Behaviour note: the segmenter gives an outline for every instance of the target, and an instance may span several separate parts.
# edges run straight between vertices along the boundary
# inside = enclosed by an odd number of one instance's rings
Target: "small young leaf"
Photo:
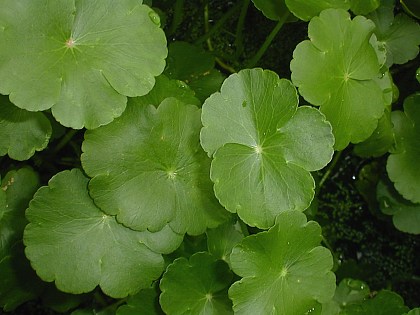
[[[418,159],[420,155],[420,93],[407,97],[404,103],[404,112],[398,111],[394,111],[391,116],[394,127],[396,146],[395,150],[391,151],[391,155],[388,157],[387,166],[386,166],[389,177],[394,184],[398,192],[405,198],[415,203],[420,203],[420,169],[418,166]]]
[[[158,278],[163,270],[163,257],[145,245],[145,235],[151,232],[137,232],[127,228],[117,222],[115,218],[104,213],[95,205],[89,196],[87,188],[88,180],[79,169],[57,173],[49,182],[48,186],[40,188],[35,195],[26,212],[26,216],[30,222],[26,227],[24,233],[25,252],[30,261],[32,266],[43,280],[48,282],[55,281],[57,288],[64,292],[79,294],[93,290],[98,284],[108,296],[118,298],[137,293],[141,288],[148,287],[152,281]]]
[[[203,127],[201,133],[201,143],[204,149],[210,156],[214,155],[210,176],[214,184],[215,194],[223,206],[231,212],[237,212],[241,219],[249,225],[261,228],[267,228],[273,225],[275,218],[280,212],[293,209],[304,210],[309,206],[314,195],[314,181],[309,172],[324,167],[331,159],[333,152],[333,138],[330,125],[319,111],[307,106],[297,107],[298,100],[295,88],[287,79],[280,80],[274,72],[257,69],[243,70],[225,80],[220,93],[215,93],[205,101],[202,114]]]
[[[126,104],[126,96],[135,96],[144,95],[152,89],[155,77],[163,71],[167,52],[165,35],[159,27],[159,19],[154,11],[137,0],[122,0],[117,2],[110,0],[93,0],[88,2],[77,0],[38,1],[24,0],[17,2],[13,0],[4,0],[1,5],[0,18],[0,65],[0,93],[9,94],[12,102],[21,108],[33,111],[51,109],[54,116],[63,125],[77,129],[84,128],[95,128],[110,122],[124,111]]]
[[[173,98],[168,98],[157,107],[129,103],[126,112],[111,124],[86,133],[83,145],[82,165],[89,176],[93,177],[89,185],[90,193],[97,205],[106,212],[117,217],[118,221],[131,228],[142,231],[147,230],[158,231],[168,224],[177,233],[182,234],[187,233],[195,235],[203,233],[207,227],[215,227],[224,221],[228,215],[214,197],[212,186],[209,176],[210,160],[202,150],[199,143],[199,133],[201,126],[200,117],[201,111],[197,107],[185,104]]]
[[[277,223],[270,230],[246,237],[242,242],[233,249],[231,256],[231,262],[233,271],[244,279],[233,284],[229,290],[229,295],[233,302],[233,308],[236,314],[303,314],[317,306],[318,302],[327,302],[332,298],[335,290],[335,277],[331,270],[333,263],[332,255],[326,248],[319,246],[322,238],[320,225],[313,221],[307,222],[305,215],[297,211],[288,211],[280,214],[277,219]]]
[[[379,74],[380,67],[375,49],[371,45],[369,41],[372,35],[374,23],[361,16],[356,16],[352,21],[348,12],[337,9],[323,10],[319,17],[313,18],[309,24],[309,40],[305,40],[296,46],[290,66],[292,71],[292,81],[299,89],[300,94],[310,103],[318,106],[332,125],[335,138],[335,150],[342,150],[351,142],[355,143],[363,141],[370,136],[376,127],[385,109],[384,90],[376,81]],[[387,90],[393,88],[389,86]]]
[[[386,66],[390,67],[394,64],[403,64],[415,58],[419,54],[420,36],[420,25],[406,15],[401,13],[394,17],[393,11],[395,6],[391,3],[380,7],[375,11],[371,13],[368,17],[375,23],[376,27],[374,31],[379,41],[383,43],[386,49],[387,56],[386,61]]]
[[[416,234],[420,234],[420,203],[412,203],[405,199],[392,187],[392,183],[381,181],[378,182],[377,189],[377,198],[381,211],[385,214],[393,216],[393,223],[398,230],[408,233]]]
[[[209,254],[204,252],[200,252],[191,256],[189,260],[182,257],[177,259],[169,265],[161,280],[160,287],[162,291],[160,298],[160,304],[167,315],[179,315],[183,314],[188,315],[202,314],[211,315],[222,315],[233,314],[232,308],[232,304],[228,297],[227,291],[233,277],[225,261],[217,260]]]
[[[329,8],[338,8],[346,10],[350,8],[350,0],[285,0],[286,5],[293,14],[302,20],[307,21],[316,16],[322,11]]]
[[[0,95],[0,156],[8,154],[10,158],[21,161],[29,159],[35,152],[43,150],[48,144],[52,131],[51,125],[46,116],[42,113],[33,113],[19,108],[10,103],[7,96]]]

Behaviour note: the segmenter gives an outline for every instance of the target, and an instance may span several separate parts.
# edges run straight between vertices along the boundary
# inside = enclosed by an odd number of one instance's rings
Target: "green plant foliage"
[[[414,204],[401,197],[389,182],[379,181],[377,188],[377,198],[381,210],[384,214],[393,216],[393,222],[396,228],[404,232],[415,234],[420,234],[420,203]]]
[[[383,116],[380,119],[377,127],[371,136],[363,142],[359,143],[354,146],[354,152],[358,155],[362,157],[378,157],[383,155],[388,152],[394,143],[394,139],[393,126],[391,119],[391,115],[390,111],[386,109]]]
[[[400,0],[400,2],[407,13],[408,13],[414,17],[415,17],[418,19],[420,19],[420,5],[418,1],[416,0]]]
[[[48,144],[52,131],[51,124],[44,114],[40,113],[35,113],[20,109],[10,103],[7,96],[0,95],[0,157],[7,154],[13,159],[22,161],[28,159],[37,151],[43,150]]]
[[[411,310],[406,314],[409,315],[420,315],[420,308],[416,308]]]
[[[405,306],[402,298],[397,294],[391,291],[385,290],[381,290],[374,298],[365,300],[362,304],[355,304],[351,305],[342,311],[339,315],[401,315],[406,313],[409,309]]]
[[[27,223],[24,214],[25,210],[38,187],[40,186],[38,176],[32,169],[26,168],[22,168],[8,172],[1,182],[0,197],[0,301],[0,305],[6,311],[11,311],[24,302],[35,298],[39,295],[43,288],[43,284],[36,276],[24,256],[22,242],[22,237],[24,228]]]
[[[377,9],[381,4],[381,0],[350,0],[350,4],[352,12],[356,14],[367,14]]]
[[[164,314],[159,305],[159,293],[155,287],[144,289],[135,295],[128,297],[127,304],[119,307],[115,315],[162,315]]]
[[[199,252],[191,256],[189,260],[183,257],[176,259],[173,263],[169,265],[161,280],[160,285],[162,292],[160,296],[160,303],[165,313],[169,315],[196,315],[194,314],[218,315],[233,314],[232,309],[232,304],[228,297],[227,290],[232,281],[233,275],[225,262],[216,259],[208,253],[203,252]]]
[[[124,111],[126,103],[126,96],[135,96],[144,95],[152,89],[155,77],[163,71],[165,58],[167,54],[165,35],[160,28],[158,15],[138,0],[110,1],[89,1],[89,6],[82,0],[37,1],[25,0],[17,2],[13,0],[2,0],[0,16],[0,65],[0,94],[10,94],[10,100],[18,107],[32,111],[45,110],[50,108],[55,118],[63,125],[74,128],[95,128],[110,122]]]
[[[244,238],[244,234],[240,226],[239,222],[227,222],[214,229],[209,229],[206,231],[207,239],[208,251],[212,256],[225,261],[230,265],[230,255],[233,248],[236,245]]]
[[[225,77],[219,71],[215,69],[215,58],[209,53],[192,44],[185,42],[176,41],[168,45],[168,52],[167,65],[164,72],[168,77],[186,82],[195,92],[198,99],[202,102],[210,95],[219,89]]]
[[[394,17],[393,11],[394,7],[392,2],[385,2],[382,6],[368,16],[375,23],[376,27],[374,32],[380,42],[383,43],[386,49],[386,65],[390,68],[394,63],[399,64],[403,64],[415,58],[419,54],[420,36],[420,26],[413,20],[406,15],[401,13]]]
[[[366,297],[367,299],[370,292],[369,286],[363,281],[346,278],[340,281],[340,283],[336,289],[333,299],[329,302],[323,304],[322,309],[322,315],[334,315],[341,314],[340,311],[353,304],[361,304]]]
[[[162,74],[156,78],[156,82],[153,88],[147,95],[129,99],[131,103],[147,105],[153,105],[156,107],[166,98],[170,97],[174,97],[183,102],[189,104],[197,106],[201,106],[201,102],[195,97],[195,92],[182,81],[169,79],[169,78]]]
[[[351,142],[355,143],[363,141],[371,135],[384,111],[385,105],[383,88],[375,81],[379,74],[380,66],[376,52],[369,42],[374,28],[374,23],[361,16],[356,16],[352,21],[347,11],[335,9],[329,9],[322,12],[319,17],[313,18],[309,24],[308,32],[310,40],[306,40],[298,44],[293,54],[293,59],[290,66],[292,71],[292,81],[299,89],[299,93],[310,103],[319,107],[332,125],[335,138],[335,150],[342,150]]]
[[[290,211],[279,214],[276,225],[269,230],[247,237],[238,245],[234,247],[231,256],[231,262],[233,271],[244,279],[233,284],[229,290],[229,295],[233,302],[233,308],[236,314],[303,314],[315,307],[320,303],[327,302],[333,297],[335,288],[335,277],[331,270],[333,265],[332,254],[325,248],[318,245],[322,239],[320,226],[314,221],[307,222],[305,215],[297,211]]]
[[[194,106],[187,105],[173,98],[168,98],[156,108],[152,106],[138,106],[130,103],[124,114],[112,124],[87,132],[83,144],[82,166],[89,176],[93,177],[89,185],[90,193],[98,206],[109,214],[117,216],[118,221],[131,228],[142,231],[146,230],[159,231],[167,224],[177,233],[182,234],[186,232],[195,235],[203,233],[207,227],[215,227],[226,219],[228,214],[219,204],[214,196],[209,176],[210,160],[200,146],[199,135],[201,125],[200,118],[201,110]]]
[[[277,21],[282,19],[286,15],[290,15],[290,11],[286,5],[285,0],[252,0],[252,1],[257,9],[261,11],[267,18]]]
[[[285,0],[286,5],[293,14],[301,20],[308,21],[315,16],[319,15],[321,11],[330,8],[334,8],[338,9],[338,8],[346,10],[350,8],[351,0]]]
[[[392,151],[388,159],[386,168],[390,179],[394,184],[396,189],[404,198],[416,203],[420,203],[420,169],[418,166],[418,159],[420,152],[420,94],[418,93],[407,98],[404,102],[404,112],[400,111],[394,111],[391,116],[394,127],[395,138],[396,142],[395,150]]]
[[[106,215],[94,204],[87,191],[88,180],[79,169],[59,173],[50,180],[48,186],[39,189],[32,200],[26,213],[28,219],[30,223],[26,226],[24,234],[25,252],[37,274],[45,281],[55,281],[57,288],[64,292],[77,293],[89,292],[99,285],[106,294],[113,297],[124,297],[150,285],[151,281],[158,278],[163,270],[163,257],[152,250],[157,250],[147,242],[147,232],[137,232],[127,228],[118,223],[113,216]],[[159,233],[155,236],[163,243],[172,242],[173,236]]]
[[[280,80],[276,74],[270,71],[260,69],[243,70],[229,77],[224,83],[220,93],[213,94],[203,105],[202,121],[204,126],[201,132],[201,143],[205,151],[213,158],[210,177],[215,184],[214,188],[216,196],[224,207],[231,212],[236,212],[248,225],[267,228],[273,225],[275,218],[280,212],[292,209],[303,210],[309,206],[314,195],[314,181],[309,172],[323,167],[330,161],[333,153],[333,139],[330,125],[318,110],[306,106],[298,108],[296,90],[288,80]],[[309,134],[309,128],[316,125],[317,131]]]

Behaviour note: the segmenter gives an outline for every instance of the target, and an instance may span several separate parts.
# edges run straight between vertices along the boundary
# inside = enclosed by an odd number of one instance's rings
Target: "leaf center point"
[[[262,154],[263,150],[262,146],[261,145],[257,145],[254,147],[254,151],[258,154]]]
[[[65,43],[65,46],[68,48],[72,49],[76,44],[74,39],[70,37]]]

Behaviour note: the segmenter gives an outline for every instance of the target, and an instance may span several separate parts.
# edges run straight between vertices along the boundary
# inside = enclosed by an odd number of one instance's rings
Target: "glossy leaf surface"
[[[305,215],[297,211],[282,212],[278,217],[276,225],[269,230],[247,237],[233,249],[231,256],[231,263],[234,272],[243,278],[239,281],[234,283],[229,290],[229,295],[233,302],[233,308],[236,314],[303,314],[317,306],[319,302],[326,302],[332,298],[335,290],[335,277],[331,270],[333,264],[332,255],[326,248],[319,246],[322,238],[320,226],[314,221],[307,222]]]
[[[308,34],[310,39],[302,42],[295,49],[291,63],[292,81],[299,89],[300,94],[310,103],[318,106],[332,125],[335,138],[335,150],[343,150],[350,142],[355,143],[363,141],[371,135],[378,123],[379,118],[383,115],[385,104],[383,88],[375,81],[379,74],[380,65],[375,50],[369,42],[375,26],[372,22],[361,16],[356,16],[352,21],[347,11],[336,9],[329,9],[322,12],[319,17],[313,18],[309,24]]]
[[[289,81],[279,78],[274,72],[256,69],[242,71],[229,77],[224,83],[220,93],[214,93],[203,105],[202,121],[204,126],[201,132],[201,143],[204,149],[213,159],[210,176],[214,184],[215,194],[223,206],[231,212],[237,212],[243,221],[252,226],[267,228],[274,224],[275,216],[281,212],[292,209],[303,210],[308,207],[313,197],[314,182],[309,172],[324,167],[331,159],[333,152],[333,138],[330,125],[318,110],[305,106],[298,108],[296,90]]]
[[[220,205],[214,196],[209,175],[210,161],[199,145],[200,117],[200,109],[191,105],[187,105],[173,98],[168,98],[160,104],[158,108],[131,103],[123,115],[111,124],[86,133],[83,145],[82,165],[89,176],[93,177],[89,185],[90,193],[96,203],[106,212],[117,217],[118,221],[131,228],[142,231],[148,229],[152,231],[161,230],[167,223],[176,232],[180,234],[187,233],[196,235],[204,232],[207,227],[215,227],[226,219],[228,214]]]
[[[163,257],[147,246],[146,236],[151,232],[137,232],[127,228],[117,222],[115,217],[107,215],[98,208],[89,196],[87,188],[88,180],[78,168],[71,171],[64,171],[56,175],[49,181],[49,185],[39,189],[31,202],[26,214],[29,221],[24,233],[25,252],[37,274],[45,281],[50,282],[54,281],[59,290],[70,293],[78,293],[89,292],[99,285],[104,293],[112,297],[124,297],[150,285],[152,281],[158,278],[163,270]],[[164,243],[171,243],[172,235],[159,240]]]
[[[32,111],[37,111],[51,108],[54,117],[63,125],[77,129],[84,127],[93,128],[109,123],[124,111],[126,103],[126,96],[144,95],[152,89],[155,77],[163,71],[165,58],[167,54],[166,41],[163,31],[159,27],[159,17],[155,12],[137,0],[125,0],[116,2],[111,0],[91,1],[87,2],[80,0],[37,1],[25,0],[17,2],[13,0],[5,0],[1,2],[0,23],[0,65],[0,93],[10,95],[10,99],[18,107]]]

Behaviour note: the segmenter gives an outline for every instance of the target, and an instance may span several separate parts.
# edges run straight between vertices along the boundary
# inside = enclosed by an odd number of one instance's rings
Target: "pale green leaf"
[[[418,166],[418,159],[420,155],[420,94],[418,93],[407,98],[404,102],[404,112],[398,111],[394,111],[391,116],[394,127],[396,146],[389,157],[386,166],[389,177],[394,184],[396,189],[404,198],[416,203],[420,203],[420,169]]]
[[[228,297],[227,291],[233,277],[233,275],[224,261],[217,260],[209,254],[204,252],[200,252],[191,256],[189,260],[185,258],[179,258],[169,265],[160,282],[160,288],[162,292],[160,296],[160,303],[166,315],[220,315],[233,314],[231,302]]]
[[[145,245],[145,236],[151,232],[137,232],[125,227],[117,222],[115,217],[107,215],[98,208],[89,196],[87,188],[88,180],[79,169],[57,173],[49,182],[48,186],[39,189],[30,203],[26,215],[30,223],[26,226],[24,234],[25,252],[37,274],[45,281],[50,282],[54,281],[58,289],[64,292],[77,294],[90,291],[99,285],[103,292],[112,297],[118,298],[137,293],[140,289],[150,286],[151,282],[159,277],[163,269],[163,257]],[[171,242],[164,239],[163,242]]]
[[[357,16],[352,20],[348,12],[338,9],[329,9],[323,11],[320,15],[311,20],[308,31],[310,40],[306,40],[297,45],[291,63],[292,81],[299,89],[300,94],[311,104],[318,106],[332,125],[335,138],[335,150],[343,150],[350,142],[355,143],[363,141],[371,135],[384,111],[385,105],[384,90],[392,89],[392,85],[385,89],[377,83],[380,67],[375,49],[371,46],[370,41],[374,27],[372,22],[361,16]]]
[[[176,232],[182,234],[186,232],[195,235],[203,233],[207,227],[215,227],[224,221],[228,214],[220,205],[214,196],[209,176],[210,160],[200,146],[199,133],[201,126],[200,118],[201,110],[192,105],[187,105],[173,98],[168,98],[161,103],[157,109],[151,105],[129,104],[125,113],[111,124],[86,133],[83,145],[82,165],[89,176],[93,177],[89,185],[90,193],[97,205],[106,212],[117,216],[118,221],[131,228],[142,231],[148,229],[152,231],[161,230],[167,223]]]
[[[201,132],[201,143],[206,152],[214,157],[210,175],[214,185],[215,194],[223,206],[231,212],[237,212],[241,219],[249,225],[264,228],[272,226],[276,217],[280,212],[293,209],[304,210],[309,206],[314,195],[314,181],[309,172],[322,168],[332,159],[334,141],[330,125],[319,111],[308,106],[298,107],[296,90],[288,80],[280,80],[276,74],[270,71],[260,69],[243,70],[229,77],[224,83],[220,93],[216,93],[207,99],[203,107],[202,119],[204,127]]]
[[[313,221],[307,222],[305,215],[297,211],[288,211],[280,214],[277,219],[277,223],[270,230],[246,237],[242,242],[233,249],[231,256],[232,270],[241,277],[240,281],[234,283],[229,290],[229,296],[232,300],[235,314],[303,314],[308,313],[320,303],[324,303],[332,299],[335,289],[335,277],[331,270],[333,263],[332,255],[326,248],[319,246],[322,238],[320,225]]]
[[[19,108],[10,103],[7,96],[0,95],[0,156],[8,154],[10,158],[21,161],[29,159],[35,152],[43,150],[48,144],[52,131],[51,125],[46,116],[42,113],[35,113],[26,111]]]
[[[2,0],[0,16],[0,76],[0,93],[10,95],[10,100],[20,108],[35,111],[51,108],[54,117],[65,126],[79,129],[83,127],[94,128],[109,123],[124,111],[126,104],[126,96],[137,96],[147,94],[154,86],[154,78],[163,71],[167,52],[165,35],[159,27],[158,14],[138,0],[124,0],[115,2],[111,0],[93,0],[88,2],[80,0],[35,1],[27,0],[18,1],[10,0]]]

